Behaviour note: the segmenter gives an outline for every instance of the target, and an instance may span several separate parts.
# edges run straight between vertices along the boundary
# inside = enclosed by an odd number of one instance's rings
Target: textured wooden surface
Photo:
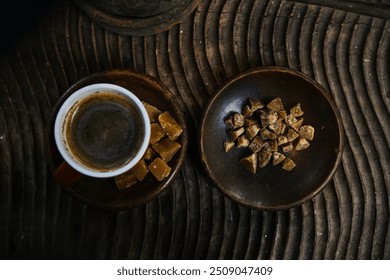
[[[390,191],[390,116],[390,36],[389,1],[337,1],[337,5],[329,5],[331,1],[239,0],[203,0],[193,14],[180,24],[156,35],[135,37],[113,33],[97,25],[69,0],[57,3],[16,42],[15,47],[0,54],[0,257],[8,259],[214,259],[390,259],[389,197]],[[279,212],[260,212],[240,206],[225,198],[212,184],[202,169],[197,152],[197,130],[202,110],[212,93],[228,78],[246,69],[264,65],[275,65],[293,68],[311,76],[331,93],[341,113],[346,134],[346,142],[342,163],[328,187],[313,200],[299,207]],[[45,157],[44,134],[53,106],[70,85],[87,75],[113,68],[129,68],[148,73],[163,82],[178,98],[183,105],[189,120],[190,140],[188,154],[180,174],[167,191],[145,206],[123,211],[109,211],[85,206],[54,184],[49,174]]]

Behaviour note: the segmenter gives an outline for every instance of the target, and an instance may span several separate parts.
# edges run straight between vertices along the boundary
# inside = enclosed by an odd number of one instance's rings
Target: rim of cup
[[[143,104],[139,98],[129,90],[118,85],[107,83],[98,83],[96,84],[92,84],[81,88],[77,90],[68,97],[61,106],[56,117],[54,127],[54,136],[56,145],[62,157],[72,168],[85,175],[97,178],[107,178],[116,176],[124,173],[132,168],[137,163],[141,160],[149,145],[150,135],[151,134],[149,117]],[[141,113],[143,123],[145,131],[141,147],[136,154],[130,161],[116,169],[99,171],[84,166],[76,159],[72,156],[67,147],[66,141],[63,136],[64,122],[68,112],[76,103],[78,101],[92,94],[94,94],[101,91],[109,91],[117,93],[127,97],[133,102]]]

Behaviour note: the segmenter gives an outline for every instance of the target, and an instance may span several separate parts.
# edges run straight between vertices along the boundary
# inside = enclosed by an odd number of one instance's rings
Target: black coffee
[[[81,163],[90,168],[101,171],[106,171],[114,169],[124,165],[132,159],[142,144],[142,135],[145,133],[139,111],[127,98],[113,92],[99,92],[83,99],[79,101],[69,113],[67,118],[68,120],[66,124],[67,140],[70,151]]]

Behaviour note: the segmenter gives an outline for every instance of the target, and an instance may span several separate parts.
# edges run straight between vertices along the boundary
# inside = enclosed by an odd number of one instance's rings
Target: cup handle
[[[67,162],[63,161],[55,171],[54,170],[53,177],[55,182],[60,185],[65,186],[70,186],[79,180],[82,176],[82,174],[70,166]]]

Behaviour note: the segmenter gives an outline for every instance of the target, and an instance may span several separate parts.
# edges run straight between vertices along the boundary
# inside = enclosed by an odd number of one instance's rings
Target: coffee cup
[[[128,171],[139,161],[145,153],[149,144],[150,136],[150,121],[145,108],[140,100],[129,90],[117,85],[105,83],[87,85],[79,89],[72,94],[64,101],[57,114],[54,125],[54,137],[57,148],[64,160],[54,173],[54,178],[66,185],[70,184],[78,178],[81,174],[97,178],[105,178],[114,177]]]

